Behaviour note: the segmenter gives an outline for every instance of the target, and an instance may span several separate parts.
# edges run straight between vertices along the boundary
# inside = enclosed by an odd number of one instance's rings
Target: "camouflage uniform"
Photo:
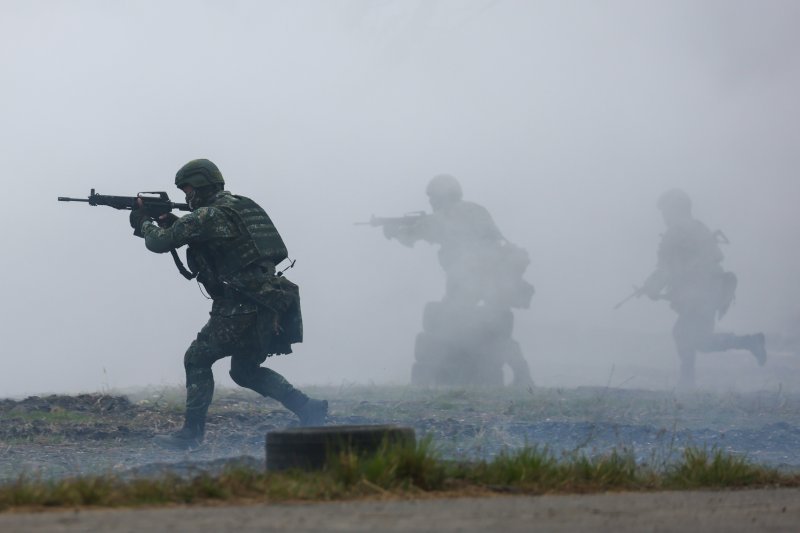
[[[187,394],[184,433],[194,445],[202,439],[206,415],[214,392],[213,363],[222,358],[231,356],[230,375],[236,384],[277,400],[300,417],[302,423],[307,421],[309,406],[327,411],[327,402],[312,400],[291,385],[279,373],[261,366],[268,356],[292,353],[291,344],[302,341],[302,322],[298,287],[284,277],[275,275],[275,266],[287,257],[287,250],[273,223],[263,209],[250,199],[219,190],[212,194],[188,215],[174,219],[168,227],[160,227],[149,220],[143,220],[139,227],[147,248],[155,253],[164,253],[186,245],[188,265],[213,301],[210,317],[184,355]],[[166,442],[169,447],[183,447],[182,440]]]
[[[711,232],[703,223],[693,218],[687,213],[670,220],[658,250],[657,267],[645,282],[643,291],[652,298],[668,300],[678,316],[672,332],[681,365],[679,386],[688,388],[694,386],[695,376],[695,361],[697,352],[715,352],[739,349],[750,350],[761,365],[765,363],[764,334],[742,335],[715,332],[715,321],[725,315],[734,298],[737,283],[735,274],[724,270],[721,263],[724,257],[719,245],[720,234]]]
[[[460,185],[456,194],[444,201],[439,201],[440,195],[429,185],[428,192],[435,212],[414,219],[413,223],[396,226],[384,225],[384,233],[389,238],[395,238],[408,247],[420,240],[439,245],[438,260],[446,275],[445,294],[441,302],[431,302],[426,307],[423,319],[423,331],[417,339],[417,359],[411,380],[423,385],[428,381],[445,384],[476,384],[495,385],[502,384],[501,366],[504,362],[512,369],[515,385],[532,385],[529,368],[518,343],[512,339],[513,319],[511,308],[528,308],[534,288],[521,277],[530,262],[527,253],[504,239],[488,211],[478,204],[460,199]],[[440,353],[449,363],[432,369],[432,379],[426,379],[421,369],[429,352]],[[450,187],[456,179],[445,175],[435,177],[430,183],[442,178]]]

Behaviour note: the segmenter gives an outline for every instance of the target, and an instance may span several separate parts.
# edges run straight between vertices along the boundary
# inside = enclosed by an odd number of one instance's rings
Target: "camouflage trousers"
[[[681,365],[679,385],[689,387],[694,386],[695,376],[695,361],[697,352],[719,352],[736,349],[748,349],[747,336],[737,335],[730,333],[715,333],[716,311],[716,302],[709,302],[705,305],[701,302],[691,306],[686,306],[678,311],[678,317],[672,331],[673,337]]]
[[[241,386],[252,390],[263,396],[276,399],[291,409],[290,404],[303,400],[304,395],[296,389],[280,374],[260,365],[266,360],[267,354],[262,351],[262,345],[257,326],[258,313],[246,313],[227,317],[213,314],[187,350],[184,359],[187,392],[186,403],[186,425],[194,426],[202,432],[208,408],[212,400],[214,389],[214,381],[212,366],[216,361],[226,357],[231,357],[230,375],[234,382]]]

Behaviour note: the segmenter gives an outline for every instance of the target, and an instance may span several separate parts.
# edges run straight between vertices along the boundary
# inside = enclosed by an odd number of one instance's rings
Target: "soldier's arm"
[[[664,269],[660,268],[656,268],[645,281],[640,291],[652,299],[656,299],[660,296],[662,292],[667,286],[669,282],[669,273]]]
[[[421,239],[414,230],[413,232],[413,228],[396,225],[384,225],[383,230],[384,236],[388,239],[395,239],[406,247],[413,247],[416,241]]]
[[[504,238],[488,210],[484,207],[473,202],[465,201],[460,204],[460,208],[458,214],[458,219],[463,226],[469,229],[469,233],[473,239],[485,242],[501,243],[506,242]]]
[[[418,217],[407,223],[387,224],[383,226],[383,230],[384,236],[388,239],[395,239],[402,244],[408,247],[412,247],[418,240],[425,240],[429,242],[436,242],[434,229],[437,223],[437,219],[436,215],[429,214],[424,216]]]
[[[214,219],[220,216],[217,209],[209,208],[200,208],[193,212],[177,219],[169,228],[163,228],[151,221],[144,222],[141,230],[147,249],[156,253],[165,253],[191,243],[205,240],[209,227],[213,225]]]
[[[476,210],[474,222],[477,230],[481,236],[483,238],[490,241],[500,242],[505,240],[502,234],[497,226],[488,210],[481,206],[477,206],[481,209]]]
[[[676,233],[672,231],[668,231],[662,237],[657,254],[657,264],[654,270],[645,281],[641,289],[642,293],[653,299],[657,298],[670,282],[670,270],[669,266],[672,261],[672,256],[677,253],[676,249],[679,248]]]

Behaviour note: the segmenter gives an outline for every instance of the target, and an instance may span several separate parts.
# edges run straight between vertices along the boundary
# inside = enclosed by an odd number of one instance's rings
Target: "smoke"
[[[693,196],[697,218],[729,235],[725,266],[740,276],[739,297],[720,328],[746,332],[762,330],[781,340],[776,358],[758,373],[746,354],[705,357],[697,372],[700,384],[744,387],[797,386],[796,357],[786,339],[796,338],[800,261],[797,209],[800,130],[798,36],[799,7],[793,2],[632,2],[414,1],[176,2],[4,2],[0,19],[1,166],[8,196],[2,212],[5,290],[0,326],[7,369],[0,381],[4,395],[182,383],[182,353],[206,319],[209,306],[196,287],[177,276],[169,257],[152,254],[131,234],[124,213],[77,204],[55,204],[55,197],[161,190],[180,195],[171,185],[175,171],[190,158],[207,157],[220,165],[231,191],[254,198],[270,212],[298,265],[286,274],[301,287],[307,340],[291,355],[268,362],[296,383],[407,383],[424,303],[440,298],[445,285],[434,247],[406,249],[352,223],[376,215],[398,215],[428,207],[423,188],[431,176],[447,171],[461,181],[466,199],[485,205],[506,237],[531,253],[527,277],[537,288],[531,310],[516,312],[516,333],[539,385],[607,384],[646,387],[671,387],[678,366],[668,333],[674,317],[665,306],[638,300],[613,313],[610,308],[651,270],[662,225],[654,201],[663,189],[681,186]],[[215,374],[228,384],[221,362]]]

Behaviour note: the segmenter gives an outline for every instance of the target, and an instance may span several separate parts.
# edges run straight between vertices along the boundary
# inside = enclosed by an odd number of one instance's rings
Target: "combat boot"
[[[295,413],[300,420],[300,426],[324,426],[326,422],[328,410],[328,400],[309,399],[306,404]]]
[[[198,420],[191,416],[187,416],[187,418],[182,429],[174,433],[157,435],[153,436],[153,442],[157,445],[163,448],[173,450],[187,450],[197,448],[203,442],[205,419]]]
[[[765,345],[766,340],[763,332],[746,336],[746,349],[748,349],[756,359],[759,365],[760,366],[764,366],[766,362],[767,356]]]
[[[319,400],[310,398],[299,390],[293,389],[281,402],[284,406],[295,414],[300,420],[300,426],[320,426],[325,425],[328,408],[328,404],[327,400]]]

